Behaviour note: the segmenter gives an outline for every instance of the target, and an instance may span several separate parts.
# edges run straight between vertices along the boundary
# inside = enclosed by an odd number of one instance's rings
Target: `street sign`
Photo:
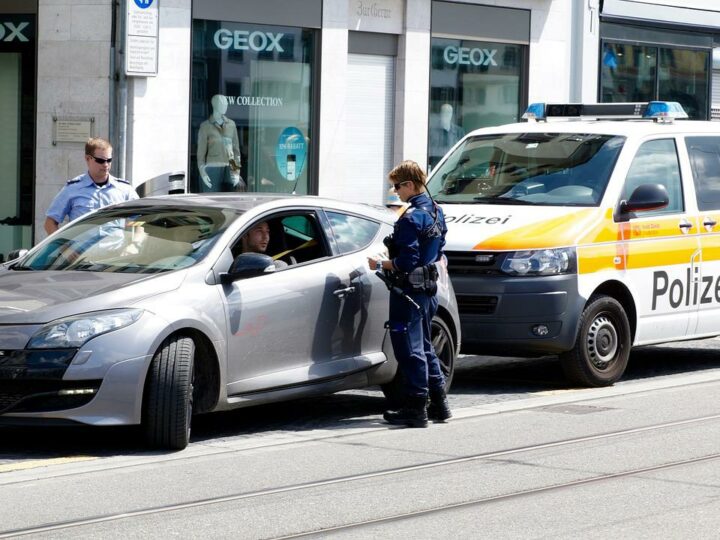
[[[158,69],[159,4],[159,0],[127,0],[125,47],[125,71],[127,76],[156,76]]]

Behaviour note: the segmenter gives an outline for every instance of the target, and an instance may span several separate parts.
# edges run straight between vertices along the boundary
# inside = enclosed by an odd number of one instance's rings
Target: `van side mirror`
[[[24,256],[28,253],[28,249],[17,249],[9,252],[8,255],[7,260],[10,261],[17,259],[18,259]]]
[[[621,214],[628,214],[641,211],[648,211],[666,207],[669,203],[669,197],[666,188],[660,184],[642,184],[635,189],[628,200],[621,201],[619,210]]]
[[[276,269],[273,259],[267,255],[259,253],[242,253],[235,258],[228,272],[220,275],[221,281],[224,285],[242,279],[261,275],[274,272]]]

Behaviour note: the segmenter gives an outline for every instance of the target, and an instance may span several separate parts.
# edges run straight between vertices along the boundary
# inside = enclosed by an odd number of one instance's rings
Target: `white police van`
[[[527,356],[559,353],[565,374],[574,382],[592,386],[611,385],[623,375],[632,346],[720,335],[720,123],[675,120],[688,117],[677,103],[652,102],[631,104],[532,104],[525,115],[527,122],[477,130],[464,137],[435,168],[428,182],[428,190],[445,211],[448,228],[446,252],[460,310],[464,353]],[[554,116],[565,121],[549,121]]]

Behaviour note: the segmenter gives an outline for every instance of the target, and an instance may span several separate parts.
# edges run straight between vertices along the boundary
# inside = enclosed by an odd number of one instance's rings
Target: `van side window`
[[[720,209],[720,137],[687,137],[686,143],[691,165],[696,193],[698,209],[702,211]]]
[[[643,212],[639,215],[646,216],[682,212],[684,208],[681,178],[679,170],[679,165],[676,147],[673,139],[660,139],[643,143],[638,150],[632,162],[626,177],[625,186],[623,193],[623,198],[628,200],[634,189],[643,184],[653,183],[663,185],[668,192],[669,202],[667,207],[653,211]]]

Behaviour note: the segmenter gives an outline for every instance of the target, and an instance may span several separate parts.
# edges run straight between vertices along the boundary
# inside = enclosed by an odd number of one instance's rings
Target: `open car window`
[[[184,268],[194,264],[205,256],[221,235],[240,213],[236,210],[205,207],[150,207],[144,206],[103,210],[81,219],[62,230],[32,253],[20,264],[13,266],[12,270],[70,270],[96,272],[121,272],[154,273]]]
[[[329,255],[326,240],[319,225],[315,212],[303,212],[301,213],[286,213],[269,217],[265,217],[249,225],[231,248],[233,259],[243,252],[243,237],[254,227],[263,222],[267,223],[269,230],[269,239],[265,253],[276,261],[280,261],[289,267],[325,258]],[[286,266],[279,263],[278,270],[284,270]]]

